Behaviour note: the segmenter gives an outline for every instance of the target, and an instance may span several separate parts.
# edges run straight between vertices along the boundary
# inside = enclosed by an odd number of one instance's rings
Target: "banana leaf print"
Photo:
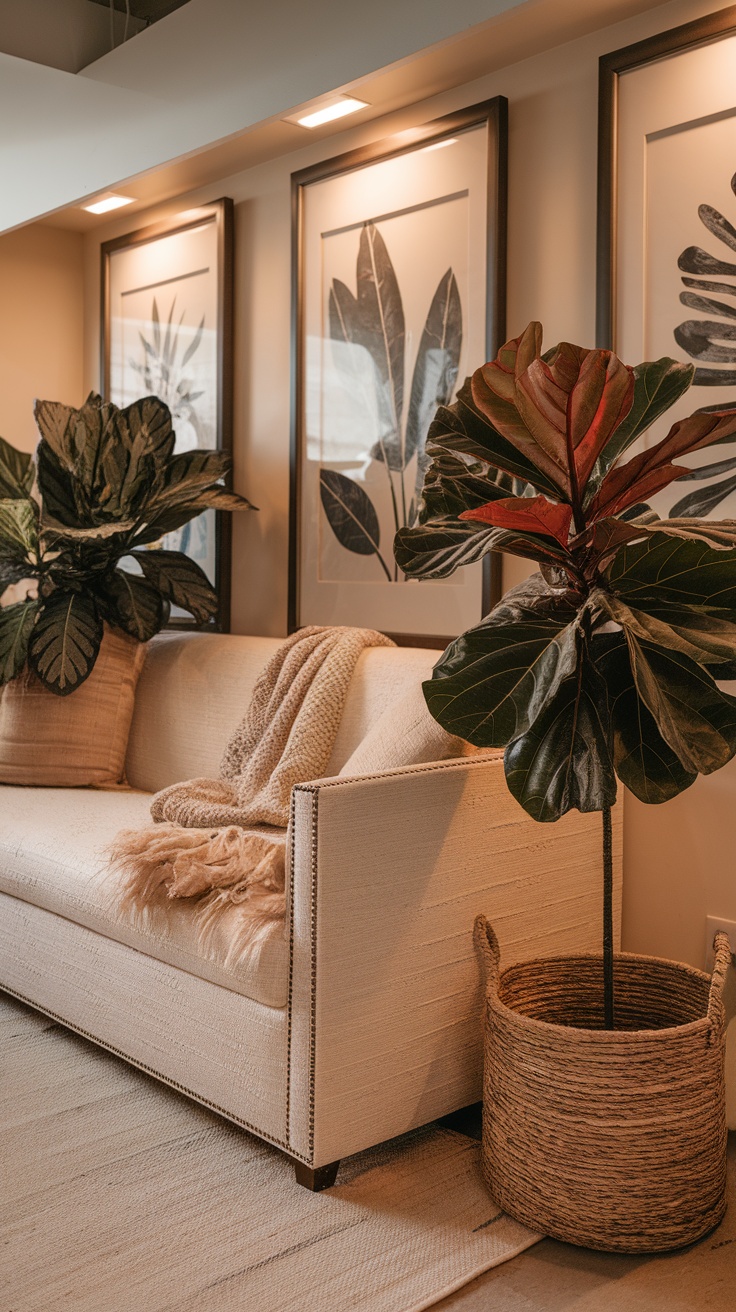
[[[696,363],[693,386],[736,386],[736,281],[723,281],[727,278],[736,279],[736,227],[712,205],[703,204],[698,207],[699,218],[709,234],[727,248],[715,255],[697,245],[689,246],[679,257],[678,266],[683,273],[682,283],[687,290],[680,293],[680,301],[687,308],[712,317],[687,319],[675,329],[674,336],[678,344]],[[681,476],[677,483],[702,483],[706,485],[688,492],[673,505],[669,513],[672,518],[706,517],[736,490],[736,455],[701,466]],[[736,400],[732,405],[704,407],[701,412],[736,410]],[[736,174],[731,178],[731,189],[736,195]]]
[[[356,265],[356,295],[341,279],[333,279],[328,302],[329,333],[333,343],[362,348],[362,352],[335,350],[334,362],[357,411],[376,415],[377,435],[369,454],[370,463],[384,467],[395,532],[417,522],[421,492],[428,462],[425,450],[427,432],[438,406],[450,404],[456,386],[462,343],[462,309],[457,280],[449,267],[440,280],[430,302],[414,366],[408,403],[405,407],[406,330],[404,306],[397,276],[384,238],[375,224],[367,221],[361,229]],[[345,475],[322,468],[319,475],[323,510],[338,542],[350,552],[375,555],[380,568],[389,573],[378,546],[379,517],[366,490]],[[366,531],[354,532],[353,513]],[[398,569],[393,561],[393,582],[398,580]],[[372,367],[365,370],[365,352]],[[352,482],[355,493],[344,486]]]

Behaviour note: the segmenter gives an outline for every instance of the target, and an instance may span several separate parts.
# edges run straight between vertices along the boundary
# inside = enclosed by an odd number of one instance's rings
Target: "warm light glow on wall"
[[[81,207],[87,211],[96,214],[101,214],[124,206],[132,202],[135,198],[109,193],[96,201],[87,205]]]
[[[452,145],[456,144],[457,140],[456,138],[449,138],[451,139],[446,139],[430,144],[422,149],[422,153],[438,150]]]
[[[352,97],[342,96],[305,115],[289,117],[286,121],[294,122],[303,127],[311,129],[353,113],[360,109],[367,107],[367,103]]]

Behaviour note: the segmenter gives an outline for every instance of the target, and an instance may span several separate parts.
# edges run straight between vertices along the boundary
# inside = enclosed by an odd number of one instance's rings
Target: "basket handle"
[[[732,954],[729,936],[723,931],[717,931],[714,940],[714,964],[709,994],[708,1013],[709,1019],[714,1022],[718,1021],[722,1001],[722,997],[728,969],[732,962]]]
[[[474,929],[474,942],[482,957],[486,984],[486,991],[488,996],[497,994],[500,975],[500,949],[495,931],[485,915],[480,914],[475,918]]]

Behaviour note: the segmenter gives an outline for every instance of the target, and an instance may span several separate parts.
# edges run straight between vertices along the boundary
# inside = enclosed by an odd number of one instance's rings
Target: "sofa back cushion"
[[[138,687],[125,767],[131,787],[154,792],[175,782],[196,777],[217,777],[224,746],[247,711],[257,677],[280,644],[281,639],[247,636],[168,632],[150,641]],[[417,684],[429,677],[439,654],[426,648],[368,648],[359,658],[326,774],[336,775],[383,713]]]

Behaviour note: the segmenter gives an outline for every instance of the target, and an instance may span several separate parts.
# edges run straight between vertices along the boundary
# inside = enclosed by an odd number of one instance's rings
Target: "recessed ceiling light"
[[[301,114],[288,117],[285,121],[292,122],[306,128],[311,129],[355,112],[360,109],[367,107],[367,103],[353,97],[341,96],[328,102],[317,109],[305,114]]]
[[[133,202],[134,198],[110,193],[108,193],[96,201],[81,208],[87,211],[96,214],[102,214],[126,205]]]

